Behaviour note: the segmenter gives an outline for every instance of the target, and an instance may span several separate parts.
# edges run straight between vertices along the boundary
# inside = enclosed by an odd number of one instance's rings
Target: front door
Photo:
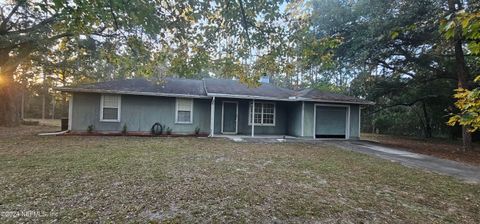
[[[222,113],[222,133],[227,134],[236,134],[237,132],[237,125],[238,107],[238,103],[236,102],[223,102]]]

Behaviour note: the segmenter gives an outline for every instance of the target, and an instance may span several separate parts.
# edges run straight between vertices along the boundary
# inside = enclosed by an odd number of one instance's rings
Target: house
[[[211,136],[218,135],[284,135],[308,138],[333,138],[358,139],[360,134],[360,117],[361,107],[372,103],[364,100],[348,96],[311,89],[296,91],[275,86],[264,79],[260,86],[256,88],[251,88],[235,80],[219,79],[210,78],[202,80],[167,78],[159,85],[144,79],[137,79],[110,81],[62,88],[57,90],[70,93],[71,97],[69,101],[69,131],[74,132],[86,132],[89,126],[93,126],[96,132],[120,132],[125,125],[129,132],[145,133],[150,132],[152,125],[158,122],[170,128],[174,134],[193,134],[197,128],[202,133],[207,133]]]

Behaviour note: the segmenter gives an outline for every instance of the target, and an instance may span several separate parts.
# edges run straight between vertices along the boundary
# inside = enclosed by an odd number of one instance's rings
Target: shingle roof
[[[263,83],[258,87],[250,87],[236,80],[218,79],[205,79],[205,84],[206,90],[208,94],[221,94],[242,96],[263,97],[283,99],[287,99],[291,96],[295,94],[295,91],[288,89],[279,87],[272,84],[267,83]]]
[[[373,103],[362,99],[361,99],[354,97],[341,94],[323,91],[322,91],[315,89],[306,89],[297,92],[296,97],[303,99],[315,100],[322,101],[347,102],[357,103],[364,104],[371,104]]]
[[[116,80],[68,87],[57,88],[58,90],[66,92],[82,92],[105,93],[130,94],[135,95],[170,96],[199,97],[210,98],[213,96],[239,98],[248,98],[291,101],[307,101],[356,104],[373,104],[372,102],[349,96],[312,89],[308,89],[297,91],[279,87],[272,84],[262,84],[258,87],[253,88],[241,83],[237,80],[217,79],[210,78],[202,80],[167,78],[163,82],[159,84],[143,79]]]
[[[100,92],[104,91],[106,92],[130,94],[147,95],[180,95],[203,96],[207,97],[205,90],[204,85],[202,80],[167,78],[162,82],[158,84],[144,79],[139,78],[137,79],[117,80],[95,83],[62,88],[58,88],[59,90],[69,92]]]

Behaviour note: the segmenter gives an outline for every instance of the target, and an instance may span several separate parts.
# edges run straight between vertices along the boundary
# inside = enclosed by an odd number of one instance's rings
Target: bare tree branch
[[[13,31],[8,33],[7,35],[14,34],[26,33],[31,32],[55,21],[58,16],[58,14],[57,14],[50,17],[36,24],[31,26],[31,27],[20,30]]]
[[[248,27],[249,29],[248,24],[247,18],[243,4],[243,0],[239,0],[239,4],[242,16],[242,21],[246,37],[249,44],[251,47],[250,35],[249,37]]]
[[[402,69],[400,69],[390,65],[386,62],[382,60],[378,59],[377,58],[377,62],[381,64],[381,66],[382,66],[393,71],[396,71],[409,76],[413,78],[415,77],[415,74],[413,74],[409,72],[405,71]]]
[[[115,14],[113,10],[113,4],[112,0],[109,0],[110,6],[110,8],[109,9],[114,21],[115,32],[116,31],[119,29],[117,19]]]
[[[5,29],[12,16],[13,16],[20,6],[22,4],[26,1],[23,0],[19,0],[17,3],[7,16],[6,18],[2,19],[2,23],[0,25],[0,33],[2,33],[6,31]]]
[[[416,99],[413,101],[405,103],[398,103],[390,105],[385,106],[379,109],[367,114],[367,115],[371,115],[377,113],[386,109],[401,106],[405,106],[410,107],[419,102],[420,102],[424,101],[428,99],[437,98],[441,96],[439,95],[426,95],[426,96]]]

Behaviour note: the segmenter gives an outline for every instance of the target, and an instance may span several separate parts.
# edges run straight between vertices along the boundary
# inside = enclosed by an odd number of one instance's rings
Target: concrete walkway
[[[397,162],[403,165],[410,167],[419,168],[428,171],[459,178],[469,183],[475,183],[480,184],[480,167],[449,160],[439,158],[427,155],[409,152],[404,150],[388,147],[365,141],[329,141],[325,143],[328,143],[344,149],[363,153],[376,156],[385,159]]]

